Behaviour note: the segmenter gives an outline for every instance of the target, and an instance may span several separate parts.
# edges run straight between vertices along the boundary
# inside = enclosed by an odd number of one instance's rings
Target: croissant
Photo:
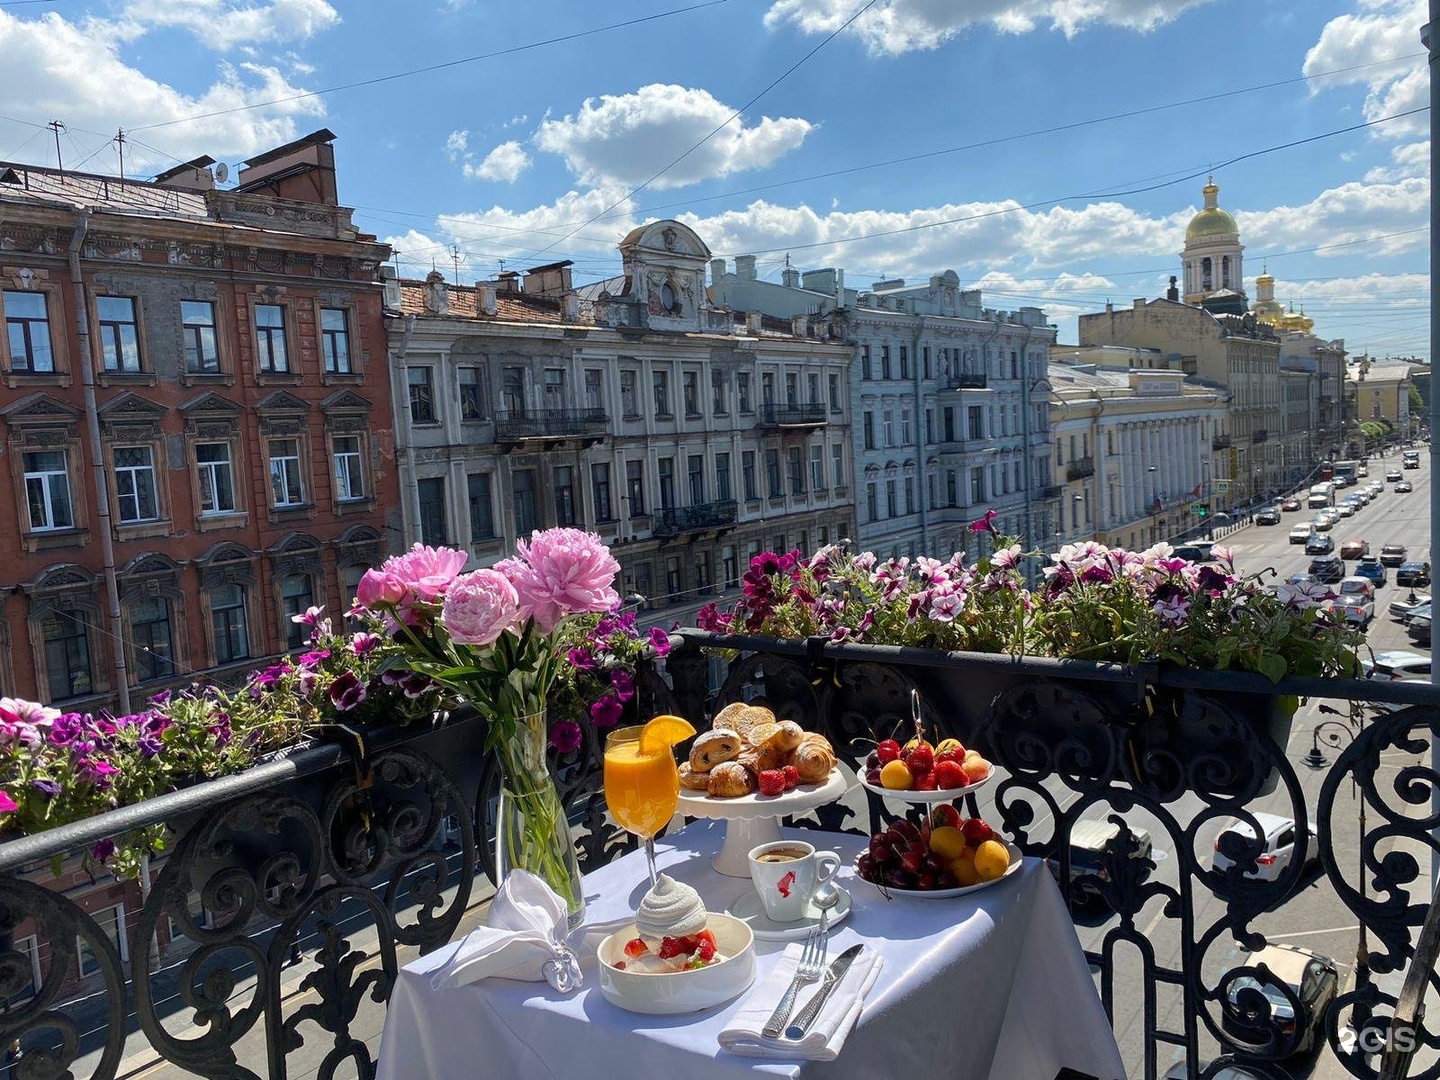
[[[837,763],[838,759],[827,740],[819,736],[802,742],[790,755],[790,763],[794,765],[802,783],[814,783],[824,780]]]

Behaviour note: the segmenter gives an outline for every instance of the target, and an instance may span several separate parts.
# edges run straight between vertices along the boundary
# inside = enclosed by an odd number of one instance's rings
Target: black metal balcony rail
[[[946,390],[985,389],[989,383],[985,373],[962,372],[949,375],[942,380],[942,385]]]
[[[1260,444],[1268,442],[1269,438],[1269,433],[1267,429],[1257,429],[1252,432],[1251,439],[1252,444]]]
[[[1197,1063],[1203,1038],[1228,1048],[1212,1065],[1247,1063],[1272,1077],[1298,1036],[1278,1034],[1257,1051],[1226,1043],[1225,1025],[1250,1023],[1270,1009],[1236,980],[1269,976],[1228,957],[1231,939],[1259,945],[1253,922],[1300,891],[1303,851],[1275,882],[1246,879],[1261,851],[1239,847],[1236,866],[1221,874],[1196,857],[1196,830],[1215,819],[1245,814],[1273,786],[1287,799],[1304,848],[1310,814],[1273,707],[1283,694],[1406,706],[1324,737],[1331,756],[1312,822],[1323,871],[1316,885],[1333,891],[1369,936],[1368,967],[1326,1009],[1322,1031],[1341,1063],[1356,1076],[1375,1076],[1364,1038],[1346,1042],[1342,1030],[1383,1031],[1396,1002],[1372,977],[1433,963],[1415,942],[1430,901],[1428,875],[1399,842],[1430,845],[1428,807],[1438,777],[1423,756],[1440,731],[1440,693],[1425,683],[1288,679],[1277,685],[1253,675],[757,638],[723,637],[686,629],[673,635],[666,679],[642,667],[634,716],[680,713],[700,725],[730,700],[753,700],[828,736],[848,766],[860,765],[875,739],[908,728],[911,690],[919,692],[935,738],[953,735],[997,764],[992,822],[1028,855],[1054,858],[1065,895],[1092,890],[1117,911],[1119,922],[1089,956],[1111,1017],[1127,995],[1145,996],[1144,1075],[1158,1076],[1176,1046]],[[384,1002],[394,984],[401,945],[430,951],[456,935],[478,870],[492,875],[490,842],[500,772],[483,747],[484,723],[471,715],[439,727],[378,732],[365,743],[311,745],[241,773],[0,846],[0,1044],[19,1047],[24,1076],[61,1076],[83,1057],[89,1077],[112,1080],[130,1038],[147,1040],[156,1057],[199,1075],[288,1077],[302,1053],[326,1055],[325,1076],[344,1060],[359,1077],[373,1077],[375,1048],[357,1017],[362,1001]],[[127,937],[128,959],[81,905],[85,895],[56,887],[49,863],[112,836],[163,823],[175,834]],[[633,845],[606,820],[601,789],[603,733],[585,723],[581,747],[551,760],[587,871]],[[1070,830],[1107,808],[1122,826],[1096,868],[1070,863]],[[1120,813],[1153,820],[1178,863],[1177,884],[1149,878],[1155,861],[1128,857],[1137,838]],[[869,795],[863,809],[837,802],[815,812],[823,828],[874,831],[895,807]],[[1356,822],[1352,784],[1368,817],[1357,838],[1363,867],[1341,859],[1333,840]],[[283,996],[281,974],[296,944],[303,950],[304,995]],[[1180,940],[1178,965],[1156,956],[1150,927],[1162,925]],[[1115,980],[1116,952],[1140,958],[1142,978],[1125,984]],[[82,939],[99,968],[82,987],[72,978]],[[39,986],[19,942],[33,933],[43,946]],[[718,690],[707,681],[715,657],[733,658]],[[1156,1013],[1156,986],[1184,1007]],[[1421,1045],[1437,1046],[1436,1020],[1421,1024]]]
[[[1061,485],[1052,484],[1039,487],[1036,492],[1036,498],[1039,500],[1051,500],[1060,498],[1063,490]]]
[[[719,500],[678,508],[664,508],[658,511],[652,523],[652,535],[659,537],[669,537],[688,532],[696,532],[734,526],[738,519],[738,502],[734,500]]]
[[[1088,478],[1095,474],[1095,463],[1092,455],[1072,460],[1066,468],[1067,480],[1072,481]]]
[[[602,407],[558,408],[532,408],[500,411],[496,418],[496,441],[517,441],[598,437],[607,434],[610,420]]]
[[[1212,449],[1216,450],[1227,449],[1232,446],[1232,438],[1228,435],[1217,435],[1212,438]]]
[[[759,424],[762,428],[792,428],[824,426],[827,421],[824,403],[807,403],[805,404],[761,404]]]

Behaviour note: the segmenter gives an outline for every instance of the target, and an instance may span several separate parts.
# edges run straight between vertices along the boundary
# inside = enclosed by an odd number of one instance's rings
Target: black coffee
[[[767,851],[756,857],[756,861],[772,863],[798,860],[806,857],[811,853],[805,850],[796,848],[778,848]]]

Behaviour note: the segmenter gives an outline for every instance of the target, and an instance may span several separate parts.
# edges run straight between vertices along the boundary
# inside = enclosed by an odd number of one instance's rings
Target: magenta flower
[[[562,754],[572,753],[580,747],[582,740],[582,734],[580,726],[572,721],[562,719],[554,724],[549,733],[549,743]]]
[[[590,651],[584,648],[576,648],[569,651],[567,659],[571,667],[577,670],[588,671],[594,670],[596,666],[594,658]]]
[[[350,648],[355,656],[362,657],[366,655],[381,643],[382,639],[379,635],[368,632],[358,632],[351,637]]]
[[[610,682],[620,702],[624,703],[634,698],[634,683],[629,674],[622,669],[617,668],[611,672]]]
[[[106,838],[99,841],[93,846],[91,854],[98,861],[103,863],[109,860],[115,854],[116,846],[114,839]]]
[[[12,714],[21,720],[38,727],[46,727],[62,715],[61,710],[23,699],[5,697],[0,699],[0,711]]]
[[[330,655],[330,651],[328,649],[312,651],[304,654],[299,657],[299,663],[301,667],[310,668],[315,668],[322,664]]]
[[[329,684],[328,693],[331,702],[340,712],[346,712],[354,709],[364,702],[366,695],[365,685],[353,671],[345,671]]]
[[[590,710],[592,722],[596,728],[605,728],[612,727],[619,722],[623,714],[623,704],[614,694],[606,694],[592,704]]]
[[[651,627],[648,636],[649,642],[657,657],[666,657],[671,650],[669,635],[659,627]]]
[[[609,612],[620,600],[611,584],[620,568],[607,546],[594,535],[577,529],[557,528],[532,534],[531,540],[517,542],[520,559],[507,560],[498,567],[510,576],[518,596],[522,618],[533,618],[541,633],[551,633],[565,616],[590,612]]]
[[[19,806],[9,794],[0,788],[0,813],[12,813],[18,810]]]
[[[467,645],[490,646],[505,632],[516,625],[520,611],[517,590],[505,574],[495,569],[482,569],[456,578],[450,585],[443,602],[441,621],[453,641]]]
[[[291,622],[302,625],[313,627],[317,625],[323,612],[323,607],[314,606],[310,606],[302,613],[291,616]]]
[[[988,532],[994,534],[998,534],[997,530],[993,523],[999,514],[993,509],[989,509],[983,517],[972,522],[969,527],[970,531],[976,533]]]

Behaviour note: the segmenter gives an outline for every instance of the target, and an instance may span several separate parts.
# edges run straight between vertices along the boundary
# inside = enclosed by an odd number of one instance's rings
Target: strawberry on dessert
[[[715,937],[706,927],[708,917],[698,893],[693,888],[662,873],[642,899],[636,918],[637,936],[624,945],[625,970],[646,973],[664,973],[704,966],[717,958]]]

